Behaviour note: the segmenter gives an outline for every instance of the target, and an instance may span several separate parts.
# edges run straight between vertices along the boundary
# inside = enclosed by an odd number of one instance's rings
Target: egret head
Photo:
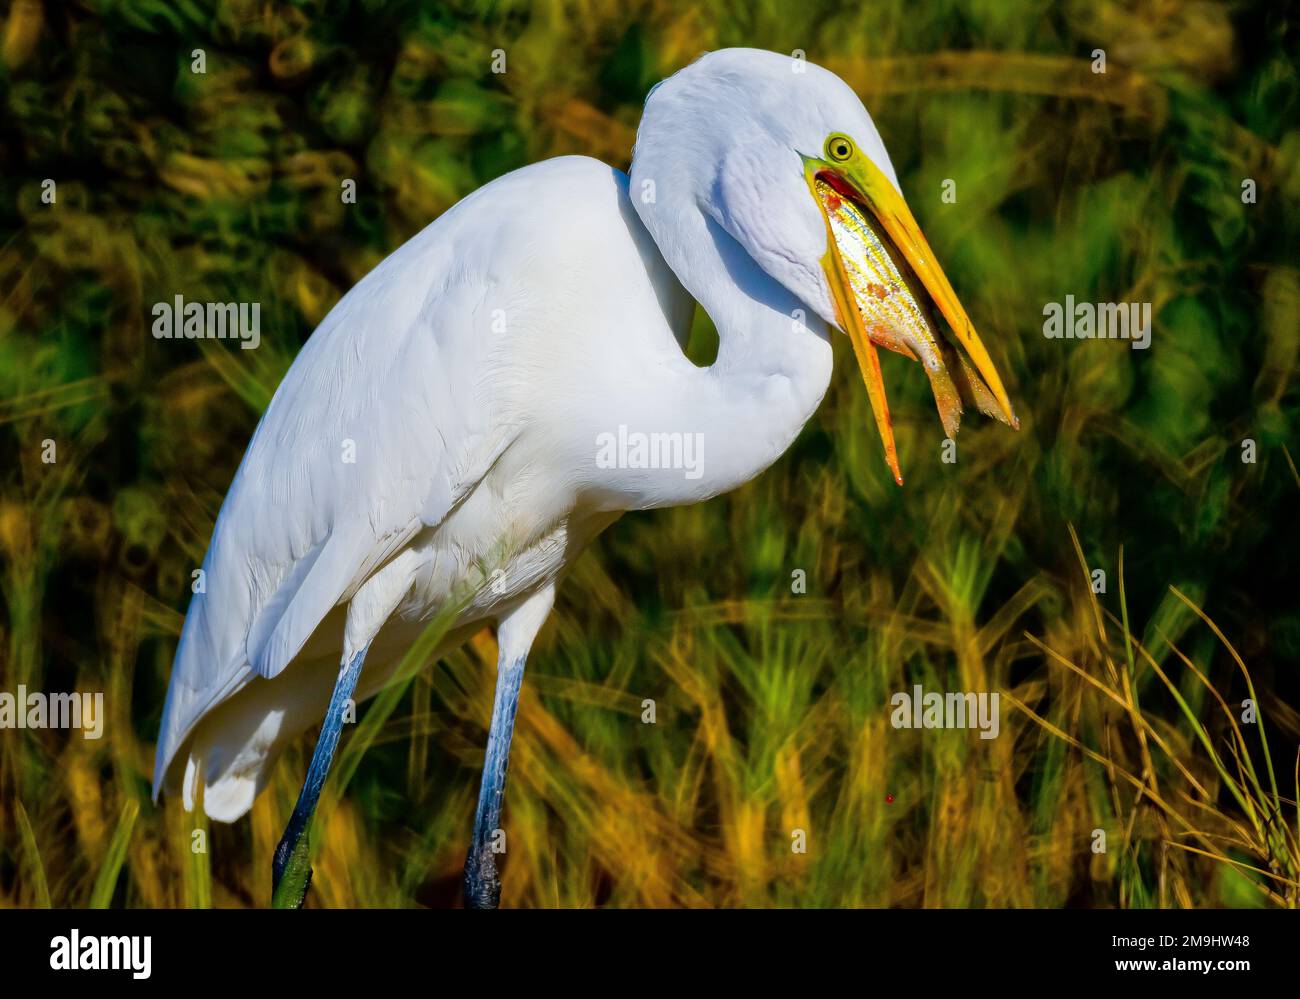
[[[853,90],[835,74],[813,64],[761,50],[731,49],[709,53],[651,90],[639,129],[632,173],[634,193],[641,177],[656,176],[680,191],[739,244],[765,272],[830,325],[848,335],[865,381],[891,471],[902,484],[876,346],[887,347],[924,364],[948,436],[956,435],[964,400],[1014,427],[1018,425],[999,374],[901,194],[894,168],[869,114]],[[936,306],[951,332],[951,340],[941,332],[932,312]],[[640,211],[653,233],[652,212]]]

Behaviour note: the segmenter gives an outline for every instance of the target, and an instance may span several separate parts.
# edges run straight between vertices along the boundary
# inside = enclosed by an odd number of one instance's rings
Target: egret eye
[[[827,140],[826,151],[830,159],[839,162],[845,162],[853,156],[854,146],[850,139],[842,135],[833,135]]]

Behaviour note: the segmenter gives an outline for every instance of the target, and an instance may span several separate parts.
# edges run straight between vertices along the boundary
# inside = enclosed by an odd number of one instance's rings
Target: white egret
[[[225,498],[205,560],[206,591],[193,597],[177,651],[157,749],[154,788],[180,789],[187,810],[198,800],[211,818],[231,822],[248,811],[284,745],[324,718],[301,797],[275,857],[274,885],[292,868],[301,884],[276,903],[301,904],[309,875],[304,838],[337,743],[347,702],[377,693],[424,624],[469,587],[441,649],[453,648],[486,623],[498,625],[499,661],[484,771],[463,886],[468,906],[494,906],[501,890],[490,841],[499,824],[510,740],[525,661],[566,569],[591,540],[625,511],[694,503],[738,487],[767,468],[786,450],[817,407],[831,379],[831,332],[847,332],[861,368],[891,471],[902,484],[875,344],[921,360],[931,380],[946,431],[955,434],[963,399],[1015,426],[1003,383],[900,194],[893,166],[869,115],[851,88],[829,71],[773,53],[744,49],[712,52],[655,87],[646,101],[629,176],[591,158],[563,157],[520,169],[483,186],[394,252],[341,299],[306,343],[269,404]],[[691,364],[682,351],[696,301],[711,315],[719,334],[718,358],[706,369]],[[601,443],[621,434],[661,450],[600,459]],[[683,470],[672,449],[684,440],[704,442],[696,464]],[[930,314],[933,303],[947,320],[955,342],[944,340]]]

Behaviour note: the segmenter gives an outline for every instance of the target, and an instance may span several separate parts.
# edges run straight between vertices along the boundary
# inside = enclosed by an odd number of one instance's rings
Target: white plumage
[[[439,601],[504,544],[515,557],[466,612],[467,621],[493,618],[524,594],[548,585],[590,535],[612,518],[588,494],[603,396],[682,356],[676,336],[686,335],[692,305],[634,219],[623,175],[594,160],[569,156],[519,170],[477,191],[392,254],[338,303],[304,347],[264,414],[225,500],[204,565],[206,592],[193,598],[178,651],[158,746],[155,793],[182,747],[187,758],[186,806],[192,805],[195,776],[205,779],[204,808],[214,818],[230,821],[247,811],[281,745],[321,718],[339,666],[345,605],[350,652],[365,644],[395,611],[395,619],[368,656],[359,696],[373,694]],[[555,238],[579,229],[581,241]],[[557,476],[553,466],[567,455],[567,467]]]
[[[322,719],[340,667],[369,644],[357,699],[377,692],[412,639],[459,585],[477,588],[445,645],[458,643],[484,622],[499,622],[502,662],[521,661],[551,606],[558,578],[589,541],[624,511],[695,502],[741,485],[780,457],[818,405],[831,378],[830,330],[864,331],[888,321],[864,302],[843,316],[828,249],[826,216],[809,189],[809,170],[830,169],[827,135],[851,136],[857,158],[842,175],[884,219],[879,202],[911,224],[888,156],[864,107],[843,81],[816,66],[753,50],[729,50],[704,57],[653,90],[640,128],[630,177],[590,158],[566,157],[526,167],[482,187],[392,254],[338,302],[297,357],[259,425],[222,507],[204,565],[207,591],[193,598],[177,653],[158,745],[154,790],[181,784],[188,809],[201,782],[208,815],[229,822],[248,811],[283,745]],[[597,441],[619,429],[703,435],[703,474],[691,478],[678,469],[601,466]],[[682,354],[695,299],[708,311],[720,331],[719,355],[709,368],[697,368]],[[924,252],[903,246],[930,287]]]

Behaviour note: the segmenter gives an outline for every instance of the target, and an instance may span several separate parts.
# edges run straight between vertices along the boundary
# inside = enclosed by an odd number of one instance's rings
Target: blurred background
[[[313,740],[288,751],[248,820],[210,829],[172,800],[149,802],[154,741],[184,610],[222,498],[262,410],[306,337],[349,286],[457,200],[505,171],[557,154],[586,153],[626,169],[647,89],[706,50],[740,45],[803,53],[853,84],[875,117],[912,208],[1008,383],[1022,431],[970,417],[951,465],[922,370],[891,354],[884,361],[907,487],[892,485],[850,354],[842,351],[828,399],[788,454],[753,484],[702,506],[625,516],[579,562],[530,660],[511,761],[503,906],[1296,906],[1300,619],[1296,597],[1300,123],[1296,19],[1271,0],[736,2],[730,0],[500,3],[12,0],[0,21],[0,690],[104,692],[104,738],[67,731],[0,729],[0,906],[266,906],[272,851],[296,795]],[[362,709],[319,817],[311,906],[453,906],[468,841],[492,696],[495,639],[487,632]],[[892,728],[889,697],[920,683],[925,689],[1002,692],[1001,736]],[[261,345],[152,338],[150,307],[180,294],[188,300],[261,302]],[[1043,306],[1076,301],[1152,303],[1152,347],[1044,338]],[[698,313],[689,354],[708,364],[717,336]],[[342,179],[356,180],[356,204],[340,199]]]

